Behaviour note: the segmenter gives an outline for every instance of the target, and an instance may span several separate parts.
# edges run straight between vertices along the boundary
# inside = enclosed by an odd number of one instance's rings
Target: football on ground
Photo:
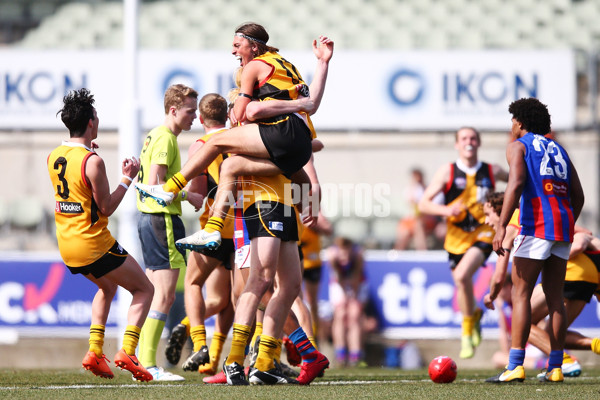
[[[457,366],[454,360],[447,356],[438,356],[430,362],[428,370],[430,378],[433,382],[438,383],[450,383],[454,381],[457,375]]]

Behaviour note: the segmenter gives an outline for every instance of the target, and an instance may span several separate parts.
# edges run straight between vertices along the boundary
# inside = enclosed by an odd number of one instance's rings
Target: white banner
[[[488,130],[507,130],[511,127],[507,107],[513,100],[524,97],[536,97],[549,106],[554,130],[571,129],[575,126],[576,94],[574,56],[570,50],[558,51],[510,51],[394,52],[390,51],[362,52],[337,51],[332,61],[324,99],[314,121],[317,129],[338,130],[453,130],[465,124]],[[121,69],[124,55],[116,51],[35,51],[1,50],[0,58],[0,129],[65,129],[56,113],[61,107],[62,96],[70,89],[86,86],[96,95],[96,104],[103,129],[115,129],[119,126],[124,84]],[[237,60],[225,51],[140,51],[139,83],[143,130],[149,129],[163,122],[163,92],[169,84],[179,82],[194,86],[201,95],[211,92],[226,94],[233,85],[233,74],[238,65]],[[305,80],[310,81],[315,67],[313,52],[291,52],[282,51],[282,55],[298,67]]]

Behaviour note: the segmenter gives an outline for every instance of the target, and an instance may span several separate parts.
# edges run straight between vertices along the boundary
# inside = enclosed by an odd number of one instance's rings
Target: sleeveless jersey
[[[268,52],[256,57],[251,61],[257,61],[262,62],[271,66],[272,70],[268,77],[256,85],[253,92],[253,98],[263,101],[268,100],[295,100],[300,96],[309,97],[309,91],[308,85],[304,81],[295,66],[275,52]],[[274,124],[286,120],[289,116],[283,115],[256,121],[259,123]],[[311,131],[312,138],[316,138],[316,134],[310,118],[304,111],[296,114],[298,114],[305,122]]]
[[[321,267],[322,263],[320,257],[321,246],[319,234],[312,229],[305,226],[301,236],[301,246],[304,258],[303,263],[305,270],[313,268]]]
[[[281,203],[293,207],[291,185],[291,181],[283,175],[279,174],[274,176],[252,176],[242,182],[242,186],[241,191],[243,195],[243,209],[245,210],[251,205],[260,201],[268,201]]]
[[[227,154],[221,154],[207,167],[207,195],[204,206],[204,210],[199,218],[201,227],[203,228],[208,220],[211,209],[213,204],[219,181],[219,175],[220,167],[224,159],[227,158]],[[224,226],[221,232],[223,238],[232,239],[234,232],[234,216],[233,207],[230,207],[227,217],[224,220]],[[228,129],[223,128],[223,129],[214,131],[205,135],[196,141],[205,143],[215,134],[221,134]]]
[[[525,145],[525,162],[527,166],[527,177],[520,201],[522,234],[548,240],[572,242],[574,231],[574,218],[570,198],[571,169],[570,161],[566,152],[559,144],[538,134],[528,133],[517,140]]]
[[[163,165],[167,165],[166,181],[181,169],[181,161],[179,147],[177,142],[177,138],[166,126],[160,126],[150,131],[146,136],[140,156],[140,170],[138,174],[138,181],[144,184],[148,184],[150,167],[152,164]],[[178,195],[170,205],[164,207],[151,198],[141,198],[138,192],[137,199],[137,206],[139,211],[146,213],[163,213],[177,215],[181,215],[181,201]]]
[[[89,158],[97,154],[80,143],[63,142],[63,144],[52,151],[48,157],[47,164],[49,174],[55,193],[55,212],[56,232],[60,254],[65,264],[71,267],[80,267],[89,265],[101,258],[114,244],[115,240],[107,228],[108,217],[101,213],[93,197],[92,189],[85,175],[86,164]]]
[[[491,165],[480,161],[475,167],[468,168],[459,160],[451,165],[449,179],[444,190],[446,205],[458,203],[463,204],[464,210],[459,216],[447,218],[447,232],[444,247],[447,252],[454,254],[463,254],[476,242],[492,243],[494,230],[484,223],[485,219],[483,208],[487,193],[495,189],[495,181]]]

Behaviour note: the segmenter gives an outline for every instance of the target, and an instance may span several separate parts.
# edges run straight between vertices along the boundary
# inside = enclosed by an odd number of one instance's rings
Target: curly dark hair
[[[504,196],[504,192],[491,192],[493,193],[488,193],[486,197],[486,202],[490,203],[491,206],[495,213],[496,212],[500,216],[503,204]]]
[[[547,106],[535,98],[523,98],[512,102],[509,106],[508,111],[512,114],[513,118],[522,124],[523,128],[529,132],[536,134],[545,135],[551,132],[551,118]]]
[[[62,121],[69,130],[71,137],[82,137],[86,130],[89,120],[94,120],[94,97],[87,88],[82,88],[78,90],[73,90],[63,97],[63,108],[56,113],[61,115]]]

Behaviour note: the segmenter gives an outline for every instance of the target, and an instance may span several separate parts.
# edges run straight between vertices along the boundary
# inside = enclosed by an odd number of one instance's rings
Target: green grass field
[[[374,368],[336,369],[327,370],[325,377],[317,380],[307,388],[292,385],[268,387],[231,387],[224,385],[204,385],[199,374],[185,373],[186,381],[179,383],[137,383],[132,381],[129,373],[117,372],[112,380],[100,379],[82,370],[51,370],[46,372],[37,370],[0,370],[0,398],[23,399],[152,399],[232,399],[284,399],[288,400],[339,399],[469,399],[473,400],[486,399],[506,400],[511,399],[578,399],[600,399],[600,369],[584,369],[583,375],[577,378],[567,378],[563,384],[541,384],[535,378],[535,371],[527,371],[528,379],[522,384],[495,385],[483,383],[484,379],[498,372],[494,370],[473,370],[459,371],[457,380],[450,384],[436,384],[430,381],[426,370],[408,371]]]

